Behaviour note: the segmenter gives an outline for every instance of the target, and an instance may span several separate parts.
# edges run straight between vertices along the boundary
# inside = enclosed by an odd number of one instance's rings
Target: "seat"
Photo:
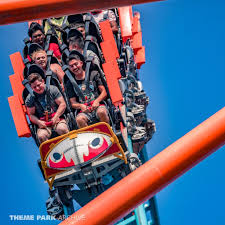
[[[85,18],[85,37],[86,37],[90,35],[95,37],[97,41],[98,45],[99,44],[102,42],[102,39],[100,30],[99,26],[95,21],[93,17],[90,13],[88,13]]]
[[[102,54],[102,52],[96,38],[93,36],[89,35],[87,36],[86,37],[84,43],[84,47],[83,54],[86,59],[88,58],[88,50],[90,50],[96,54],[100,62],[101,65],[104,62]]]

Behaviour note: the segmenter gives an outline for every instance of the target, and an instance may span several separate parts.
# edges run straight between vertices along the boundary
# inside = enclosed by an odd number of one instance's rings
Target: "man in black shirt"
[[[101,102],[106,99],[107,95],[106,89],[103,85],[101,80],[100,75],[97,71],[91,71],[90,78],[89,87],[86,87],[85,78],[85,61],[83,55],[79,52],[75,50],[70,52],[68,61],[69,67],[73,75],[75,80],[83,94],[86,100],[82,100],[81,97],[76,94],[72,85],[69,79],[66,84],[66,89],[72,108],[79,110],[79,113],[76,118],[77,123],[79,128],[83,127],[88,126],[88,122],[92,121],[93,117],[97,117],[100,121],[109,123],[109,120],[107,108]]]

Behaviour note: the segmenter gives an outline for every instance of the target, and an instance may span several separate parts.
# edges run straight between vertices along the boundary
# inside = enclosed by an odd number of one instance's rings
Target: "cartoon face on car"
[[[46,161],[48,167],[58,169],[64,169],[87,163],[93,161],[101,156],[110,148],[112,144],[111,137],[108,135],[100,133],[85,132],[83,133],[79,133],[74,137],[71,138],[70,136],[66,138],[54,146],[53,148],[47,157]]]

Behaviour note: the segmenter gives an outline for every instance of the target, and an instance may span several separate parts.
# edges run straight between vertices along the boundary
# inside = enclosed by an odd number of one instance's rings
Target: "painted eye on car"
[[[61,154],[60,154],[56,152],[57,153],[53,153],[52,157],[53,155],[53,160],[56,161],[60,160],[61,158]]]
[[[104,141],[102,136],[98,137],[97,137],[90,141],[89,142],[88,144],[90,148],[91,147],[93,149],[97,149],[101,147],[103,145]]]

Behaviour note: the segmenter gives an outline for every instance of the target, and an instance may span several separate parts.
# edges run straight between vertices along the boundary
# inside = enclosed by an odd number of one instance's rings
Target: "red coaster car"
[[[67,134],[54,138],[45,142],[41,144],[40,149],[41,161],[42,167],[44,171],[45,177],[51,187],[57,185],[69,185],[73,184],[86,183],[85,176],[81,169],[86,168],[89,164],[92,168],[97,167],[103,167],[108,161],[120,161],[120,165],[121,164],[127,163],[126,155],[120,145],[117,137],[114,133],[109,125],[105,123],[101,122],[96,124],[77,130],[72,131]],[[109,167],[107,164],[107,168],[103,174],[102,168],[100,173],[93,174],[96,179],[98,179],[109,172]],[[69,182],[59,182],[66,176]],[[81,179],[72,179],[76,174]],[[104,158],[104,162],[102,161]]]

